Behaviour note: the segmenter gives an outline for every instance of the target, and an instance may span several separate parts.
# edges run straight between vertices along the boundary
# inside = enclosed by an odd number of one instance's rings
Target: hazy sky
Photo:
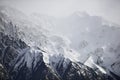
[[[46,14],[58,17],[69,15],[76,11],[85,11],[92,15],[96,15],[101,16],[110,21],[114,22],[118,24],[120,24],[120,0],[0,0],[0,5],[8,5],[16,8],[24,12],[25,13],[29,14],[35,12],[39,13]]]

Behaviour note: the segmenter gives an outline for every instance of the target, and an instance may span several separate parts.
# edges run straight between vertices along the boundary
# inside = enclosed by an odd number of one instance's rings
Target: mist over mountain
[[[42,16],[38,14],[34,15],[35,19],[34,20],[39,22],[37,23],[44,23],[40,25],[44,26],[45,28],[49,28],[54,32],[63,35],[70,39],[71,42],[70,47],[75,50],[80,54],[80,56],[79,60],[82,62],[86,62],[87,59],[89,59],[89,57],[92,57],[93,61],[95,61],[97,64],[97,59],[99,59],[103,62],[99,65],[106,67],[109,67],[109,69],[113,70],[115,69],[110,68],[111,65],[115,63],[115,64],[119,64],[119,51],[117,51],[119,47],[120,43],[119,39],[120,31],[120,26],[109,22],[105,20],[101,17],[97,16],[91,16],[88,14],[84,12],[76,12],[72,14],[72,15],[65,18],[60,18],[48,17],[47,19],[47,16],[42,17]],[[114,71],[119,74],[120,72],[118,68],[120,66],[115,66],[118,72]],[[45,24],[46,23],[48,24]]]
[[[118,25],[108,22],[101,17],[95,16],[91,16],[88,14],[84,12],[76,12],[71,15],[64,18],[57,18],[50,16],[38,14],[33,14],[29,16],[26,15],[20,11],[16,9],[4,6],[0,6],[0,78],[3,80],[119,80],[120,78],[120,50],[119,52],[120,44],[119,38],[120,30],[119,25]]]

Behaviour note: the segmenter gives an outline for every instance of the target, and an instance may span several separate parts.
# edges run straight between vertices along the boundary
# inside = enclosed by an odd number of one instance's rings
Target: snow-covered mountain
[[[120,26],[116,24],[114,24],[105,20],[101,17],[95,16],[91,16],[88,14],[84,12],[76,12],[71,15],[67,17],[63,18],[56,18],[49,16],[48,18],[44,17],[41,18],[41,14],[33,15],[34,20],[39,22],[42,23],[47,23],[50,25],[44,24],[46,25],[42,24],[40,25],[44,25],[47,29],[47,27],[50,27],[52,31],[56,32],[59,34],[61,34],[67,36],[70,40],[71,42],[70,47],[78,52],[80,55],[79,61],[80,61],[91,67],[93,67],[90,65],[94,65],[92,63],[93,60],[95,64],[99,64],[99,65],[107,70],[110,70],[115,73],[119,75],[120,77],[120,68],[119,70],[120,64],[119,65],[120,60],[120,56],[119,47],[120,43],[119,39],[120,35]]]
[[[51,25],[52,25],[50,21],[44,22],[43,17],[43,19],[40,20],[43,21],[39,23],[39,20],[35,18],[32,17],[34,16],[27,16],[23,13],[15,9],[9,7],[5,7],[1,6],[0,9],[0,78],[4,80],[80,80],[110,80],[119,79],[119,74],[114,73],[115,70],[114,71],[108,70],[108,72],[104,71],[104,69],[97,64],[95,62],[95,68],[91,68],[81,63],[82,62],[80,58],[82,58],[80,53],[75,50],[75,49],[71,47],[71,41],[67,38],[64,36],[52,33],[51,32],[47,26],[47,22]],[[118,67],[117,63],[116,63],[111,66],[115,69],[117,69],[113,66]],[[51,19],[49,20],[55,22],[53,21],[56,19],[51,20]],[[56,22],[56,26],[59,24]],[[115,52],[119,54],[119,51]],[[48,17],[44,18],[48,19]],[[119,64],[119,60],[117,60],[118,62]],[[87,64],[87,60],[85,63]],[[89,60],[88,58],[89,62],[91,59]]]

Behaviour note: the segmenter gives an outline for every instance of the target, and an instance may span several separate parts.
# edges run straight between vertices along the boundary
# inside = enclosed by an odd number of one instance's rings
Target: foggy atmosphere
[[[0,80],[120,80],[120,14],[120,0],[0,0]]]

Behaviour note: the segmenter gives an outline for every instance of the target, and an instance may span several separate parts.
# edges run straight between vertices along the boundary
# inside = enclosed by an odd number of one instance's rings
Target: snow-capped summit
[[[6,78],[0,74],[0,78],[2,76],[3,79],[14,80],[76,80],[80,79],[85,80],[112,80],[117,79],[116,74],[117,73],[114,74],[115,71],[111,71],[114,76],[111,76],[111,74],[107,74],[101,66],[96,63],[92,57],[94,65],[98,68],[97,71],[93,68],[91,68],[81,63],[82,59],[86,58],[88,55],[83,56],[84,52],[83,50],[83,53],[76,49],[73,44],[78,44],[79,40],[78,36],[73,37],[75,36],[69,34],[75,30],[75,34],[80,35],[82,32],[81,37],[81,45],[80,43],[81,49],[87,48],[85,50],[90,51],[92,50],[89,50],[90,44],[95,44],[92,42],[95,42],[93,36],[92,39],[90,35],[90,34],[94,34],[94,38],[100,39],[95,34],[94,32],[90,33],[91,31],[100,30],[99,32],[101,31],[101,27],[98,27],[92,30],[91,30],[90,26],[87,30],[88,31],[86,34],[80,30],[80,32],[81,33],[77,32],[79,29],[80,23],[77,23],[81,20],[82,22],[82,19],[77,19],[78,21],[76,21],[76,17],[74,20],[62,19],[58,20],[56,19],[52,19],[52,23],[48,21],[51,21],[51,18],[47,20],[39,19],[32,18],[31,16],[27,16],[21,12],[15,9],[7,7],[1,7],[0,10],[0,66],[1,64],[0,69],[3,69],[0,72],[7,76]],[[65,33],[68,34],[63,36],[63,34],[59,35],[59,33],[56,33],[57,30],[54,32],[49,31],[49,29],[50,28],[46,29],[48,25],[49,28],[51,23],[55,28],[56,25],[59,30],[60,26],[62,26],[62,27],[66,26],[73,29],[73,30],[69,29],[64,31],[68,31],[69,33]],[[85,20],[88,24],[81,23],[85,26],[92,23],[93,26],[93,21],[89,22],[90,21],[85,19]],[[99,53],[101,58],[101,49],[96,49],[94,54]],[[76,43],[73,40],[74,37],[77,40]],[[98,45],[92,45],[99,47],[99,44],[102,44],[98,42]],[[90,18],[90,20],[93,19],[95,22],[96,18],[91,18]],[[117,63],[112,65],[113,69],[114,67]],[[94,24],[96,25],[100,24],[99,20],[98,19],[98,24]],[[109,31],[105,34],[108,35]],[[68,24],[70,20],[71,24]],[[48,22],[50,24],[44,24]],[[89,58],[88,60],[84,59],[87,61],[89,62]],[[37,20],[42,20],[40,21],[35,21]],[[82,30],[86,30],[86,28]],[[89,35],[90,37],[88,37],[88,33]],[[119,53],[119,51],[115,53]],[[104,48],[106,51],[107,49]],[[94,58],[97,60],[99,59]],[[102,63],[101,65],[106,62]],[[46,28],[43,27],[46,26]],[[92,61],[91,58],[90,61]],[[107,68],[106,65],[105,68]],[[84,27],[80,28],[81,29]],[[98,55],[97,58],[99,57]]]
[[[106,68],[119,75],[118,73],[120,73],[120,70],[116,70],[118,65],[120,64],[117,64],[117,66],[113,68],[112,69],[111,65],[117,62],[118,63],[119,61],[119,57],[118,59],[119,53],[118,51],[116,54],[116,50],[118,50],[117,45],[118,47],[120,43],[119,39],[120,31],[119,25],[116,25],[103,19],[102,17],[96,16],[91,16],[88,14],[86,13],[76,12],[71,15],[64,18],[56,18],[56,19],[51,17],[47,19],[47,17],[45,18],[45,22],[38,16],[36,17],[39,22],[43,21],[43,23],[48,23],[50,24],[48,25],[46,24],[45,26],[50,28],[55,32],[59,34],[61,34],[67,37],[71,41],[70,48],[71,48],[77,51],[78,55],[80,56],[79,61],[84,63],[85,62],[89,60],[87,60],[90,55],[93,57],[97,57],[92,60],[97,64],[97,60],[102,59],[102,63],[99,64],[99,66]],[[40,21],[39,20],[40,18]]]
[[[83,12],[78,11],[74,12],[71,16],[72,16],[76,17],[74,16],[78,17],[82,17],[80,18],[85,17],[89,17],[89,14],[87,12]]]

